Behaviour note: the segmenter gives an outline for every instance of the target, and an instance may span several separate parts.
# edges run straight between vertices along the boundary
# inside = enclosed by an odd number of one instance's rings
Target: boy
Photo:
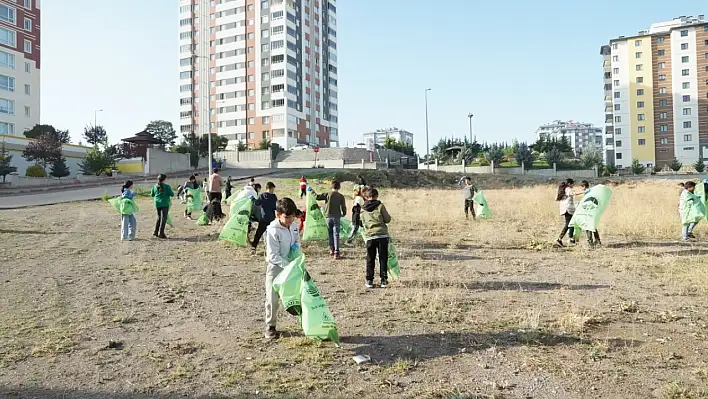
[[[463,179],[465,184],[463,188],[464,204],[464,211],[467,219],[469,219],[469,213],[471,212],[473,219],[476,219],[476,217],[473,198],[477,189],[472,183],[471,177],[467,176]]]
[[[302,175],[299,181],[300,193],[300,198],[303,198],[306,194],[308,182],[304,175]]]
[[[386,288],[388,284],[387,277],[387,269],[389,237],[387,224],[391,222],[391,218],[385,207],[378,199],[379,192],[374,188],[368,188],[366,196],[366,201],[362,207],[361,218],[366,238],[366,247],[367,251],[366,262],[366,288],[373,288],[373,283],[376,257],[377,251],[379,256],[380,268],[381,288]]]
[[[594,232],[586,231],[588,242],[590,245],[592,247],[601,245],[601,239],[600,241],[599,231],[596,229]],[[586,180],[581,181],[581,186],[583,190],[585,196],[590,190],[590,183]]]
[[[276,219],[269,224],[266,230],[266,255],[267,267],[265,279],[265,321],[266,325],[265,336],[266,339],[274,339],[278,337],[278,333],[276,329],[277,315],[280,303],[278,296],[273,289],[273,281],[288,263],[287,258],[293,246],[299,247],[299,236],[297,228],[293,223],[298,210],[294,202],[289,198],[283,198],[277,201],[276,210]]]
[[[699,200],[697,196],[693,194],[697,183],[691,181],[687,181],[684,186],[685,187],[681,194],[680,199],[679,208],[679,212],[683,221],[683,217],[686,207],[692,206],[693,202]],[[696,238],[693,233],[693,231],[697,223],[695,222],[690,222],[682,226],[683,241],[688,241]]]
[[[346,216],[346,202],[345,198],[339,191],[341,187],[340,182],[335,180],[331,186],[332,192],[318,195],[309,187],[317,201],[325,201],[324,214],[327,222],[330,254],[336,260],[341,259],[340,246],[340,222],[341,218]]]
[[[273,222],[276,217],[277,197],[274,193],[275,188],[275,184],[271,182],[266,182],[266,191],[259,195],[258,199],[256,200],[255,204],[259,213],[259,219],[258,224],[252,244],[251,253],[255,254],[259,242],[269,224]]]

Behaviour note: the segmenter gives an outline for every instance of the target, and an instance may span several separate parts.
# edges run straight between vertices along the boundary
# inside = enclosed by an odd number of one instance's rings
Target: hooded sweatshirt
[[[288,264],[287,257],[290,252],[291,248],[294,244],[299,243],[299,237],[297,225],[294,222],[289,228],[281,225],[280,221],[277,219],[271,222],[267,227],[265,236],[266,250],[266,260],[269,267],[278,267],[283,268]]]
[[[390,237],[389,236],[387,224],[391,222],[391,218],[384,205],[379,200],[366,200],[362,208],[361,219],[364,229],[364,233],[368,240]]]
[[[256,202],[260,214],[259,219],[260,222],[269,223],[275,219],[275,215],[277,200],[277,195],[268,191],[261,193]]]

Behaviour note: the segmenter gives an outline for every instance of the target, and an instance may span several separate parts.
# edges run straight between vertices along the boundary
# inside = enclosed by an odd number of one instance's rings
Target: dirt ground
[[[551,245],[561,227],[553,186],[493,190],[482,186],[495,216],[492,220],[464,221],[460,192],[436,189],[383,189],[382,198],[394,218],[390,229],[399,251],[402,276],[387,289],[364,289],[364,253],[361,243],[345,247],[346,260],[331,262],[324,243],[306,244],[307,266],[334,314],[342,341],[342,348],[304,338],[295,318],[281,312],[279,327],[285,335],[273,343],[263,339],[264,258],[262,244],[256,257],[217,239],[219,226],[200,227],[179,216],[179,205],[174,206],[175,228],[168,229],[169,241],[151,239],[155,217],[149,199],[139,200],[138,242],[119,242],[119,217],[105,202],[97,201],[0,212],[0,397],[125,398],[224,397],[263,398],[381,398],[708,398],[708,223],[697,227],[698,243],[679,244],[678,191],[673,183],[639,183],[616,187],[601,229],[604,247],[591,251],[585,244],[558,250]],[[296,193],[295,179],[276,181],[280,197]],[[356,366],[351,356],[370,355],[372,363]],[[317,182],[315,187],[323,191],[326,182]]]

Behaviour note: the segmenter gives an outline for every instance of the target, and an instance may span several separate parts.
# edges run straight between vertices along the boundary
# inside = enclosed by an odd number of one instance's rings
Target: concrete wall
[[[316,165],[314,159],[310,161],[287,161],[274,163],[274,168],[312,168]],[[317,163],[318,167],[321,167],[331,169],[338,169],[345,168],[344,160],[319,160]],[[349,167],[357,168],[361,168],[361,163],[353,164]]]
[[[36,163],[30,162],[23,158],[23,151],[28,144],[34,140],[19,136],[13,136],[0,134],[0,143],[4,143],[6,149],[12,157],[11,165],[17,167],[17,174],[21,176],[25,176],[26,169]],[[62,153],[66,160],[66,164],[71,173],[70,177],[75,176],[80,173],[79,163],[85,158],[85,154],[93,148],[69,144],[64,144],[62,147]],[[50,166],[47,166],[47,173],[50,173]]]
[[[515,168],[497,168],[493,169],[489,166],[464,167],[461,165],[439,165],[431,164],[429,169],[451,173],[470,174],[486,174],[507,175],[522,175],[542,177],[589,178],[597,177],[595,169],[583,170],[560,170],[556,171],[553,169],[534,169],[523,171],[521,167]],[[418,169],[426,169],[427,165],[420,164]]]
[[[161,173],[169,174],[170,173],[188,171],[193,169],[190,164],[190,155],[171,152],[167,152],[154,148],[148,148],[144,171],[144,175],[155,175]],[[206,168],[208,164],[207,158],[201,158],[199,161],[199,168]]]
[[[222,160],[222,168],[271,168],[271,154],[270,150],[259,150],[257,151],[228,151],[216,152],[213,157],[217,160]]]
[[[122,174],[144,174],[144,163],[142,158],[138,157],[138,158],[125,159],[121,160],[117,163],[117,167],[118,171]]]

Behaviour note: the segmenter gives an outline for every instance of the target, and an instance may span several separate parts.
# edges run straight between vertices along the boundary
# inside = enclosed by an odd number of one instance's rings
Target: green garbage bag
[[[315,197],[310,190],[308,191],[306,197],[307,209],[305,217],[303,237],[302,236],[303,241],[309,241],[328,240],[328,231],[325,219]]]
[[[195,211],[202,211],[202,195],[203,191],[201,189],[197,189],[187,188],[187,210],[189,214]]]
[[[120,205],[121,197],[116,197],[108,200],[108,203],[114,208],[116,212],[120,213]]]
[[[114,197],[116,198],[109,199],[108,202],[119,214],[124,215],[131,215],[136,213],[140,210],[137,205],[133,199],[129,199],[120,197]]]
[[[353,225],[350,220],[341,217],[340,222],[340,237],[344,237],[348,238],[351,235],[352,231]]]
[[[704,183],[702,181],[697,183],[694,192],[694,194],[698,196],[703,203],[704,207],[706,205],[708,198],[706,198],[705,187]],[[706,212],[706,218],[708,218],[708,212]]]
[[[219,239],[222,240],[228,241],[238,246],[245,247],[248,243],[248,227],[252,206],[250,198],[245,198],[233,203],[234,212],[220,233]]]
[[[706,217],[706,210],[705,205],[698,195],[694,193],[686,192],[683,201],[683,205],[682,222],[685,226],[691,223],[697,223]]]
[[[388,275],[391,280],[397,280],[400,276],[400,266],[397,257],[396,253],[396,249],[391,239],[389,237],[388,252],[388,256],[387,265]]]
[[[279,296],[284,309],[289,313],[293,315],[301,315],[301,288],[305,270],[304,266],[305,256],[298,250],[299,256],[296,256],[276,277],[273,282],[273,289]]]
[[[197,225],[201,226],[208,225],[208,219],[206,213],[202,213],[198,220],[197,221]]]
[[[612,192],[606,185],[596,185],[589,190],[577,205],[575,212],[568,226],[575,228],[574,238],[578,239],[580,235],[581,231],[596,231],[601,217],[611,197]]]
[[[472,200],[479,205],[477,212],[477,216],[481,218],[492,218],[492,213],[490,209],[484,196],[483,191],[478,191],[475,195]]]
[[[304,334],[308,337],[325,340],[328,339],[339,345],[339,337],[337,331],[336,322],[319,290],[305,269],[302,281],[301,292],[301,302],[302,312],[301,321]]]

